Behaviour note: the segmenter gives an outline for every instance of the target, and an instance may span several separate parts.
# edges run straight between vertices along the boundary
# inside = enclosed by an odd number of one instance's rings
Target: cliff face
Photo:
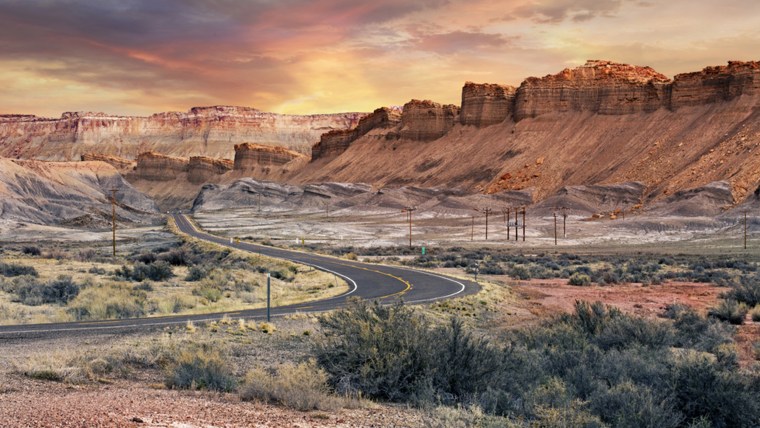
[[[139,154],[134,174],[134,178],[150,181],[171,181],[176,179],[180,174],[188,173],[189,162],[187,159],[178,157],[168,156],[153,152],[147,152]]]
[[[120,158],[115,156],[105,155],[97,153],[86,153],[80,156],[81,161],[99,161],[107,163],[116,168],[119,172],[124,173],[131,171],[136,166],[136,162],[128,159]]]
[[[428,100],[412,100],[405,104],[401,116],[401,128],[399,134],[400,138],[418,141],[428,141],[437,139],[446,134],[454,125],[458,121],[459,107],[452,105],[444,105]]]
[[[679,75],[672,81],[648,67],[638,67],[591,60],[586,65],[541,78],[528,78],[514,93],[513,114],[509,115],[511,88],[502,86],[466,84],[463,90],[463,107],[457,124],[453,120],[456,109],[429,102],[413,101],[405,106],[401,124],[379,133],[358,138],[339,156],[311,164],[289,176],[296,183],[336,181],[363,182],[378,186],[418,185],[455,187],[484,192],[530,191],[537,200],[545,199],[565,186],[603,186],[612,190],[619,183],[642,182],[644,200],[663,200],[686,189],[709,186],[713,182],[727,181],[734,203],[754,194],[760,183],[760,62],[731,62],[726,66],[706,68],[700,72]],[[420,146],[418,140],[434,140]]]
[[[213,181],[213,179],[230,171],[233,169],[233,161],[228,159],[217,159],[206,157],[195,156],[190,158],[188,164],[188,174],[187,179],[190,183],[197,184],[202,184],[209,181]]]
[[[345,151],[352,142],[373,130],[390,128],[400,123],[401,119],[401,109],[395,108],[382,107],[377,109],[372,113],[362,118],[355,128],[347,130],[334,130],[322,135],[319,142],[312,147],[312,160],[329,157],[336,156]]]
[[[126,117],[84,112],[64,113],[59,119],[43,118],[27,115],[0,115],[0,156],[29,159],[60,160],[74,160],[86,153],[96,153],[135,159],[139,153],[150,151],[176,156],[203,156],[232,158],[234,143],[251,142],[267,145],[280,145],[299,152],[309,153],[314,142],[318,140],[320,135],[331,130],[353,128],[364,114],[358,113],[347,113],[316,115],[281,115],[244,107],[215,106],[193,108],[186,113],[161,113],[146,117]]]
[[[687,73],[676,75],[672,84],[671,108],[676,109],[681,107],[699,105],[730,100],[741,95],[755,95],[760,94],[760,62],[750,62],[730,61],[727,66],[708,67],[699,72]]]
[[[595,113],[615,115],[654,111],[668,104],[668,78],[650,68],[611,63],[607,61],[588,61],[585,65],[574,69],[566,69],[557,74],[539,78],[527,78],[516,91],[514,121],[549,113],[576,111],[587,111]]]
[[[478,84],[471,82],[466,82],[462,91],[462,100],[460,116],[460,123],[464,125],[471,125],[479,127],[488,126],[499,123],[513,116],[516,91],[514,87],[495,84]]]

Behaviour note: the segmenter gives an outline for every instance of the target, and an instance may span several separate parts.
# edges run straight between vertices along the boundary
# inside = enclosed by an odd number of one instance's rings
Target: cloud
[[[536,22],[543,23],[558,23],[567,20],[578,22],[588,21],[597,17],[607,17],[614,16],[620,9],[625,0],[536,0],[528,3],[515,9],[512,15],[522,18],[528,18]]]
[[[482,49],[503,47],[514,41],[500,34],[478,32],[458,31],[452,32],[420,35],[413,40],[413,45],[418,49],[444,54],[453,53],[461,51],[473,51]]]

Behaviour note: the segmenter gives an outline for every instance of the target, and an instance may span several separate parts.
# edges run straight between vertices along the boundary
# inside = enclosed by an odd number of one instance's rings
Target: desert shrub
[[[41,251],[39,247],[35,246],[24,246],[22,249],[22,253],[25,254],[35,256],[39,256],[41,255]]]
[[[760,304],[754,307],[750,312],[751,318],[754,322],[760,322]]]
[[[301,411],[318,410],[331,410],[337,407],[338,401],[337,397],[331,396],[327,382],[328,376],[326,372],[318,367],[314,361],[298,364],[299,365],[287,364],[281,365],[274,371],[270,371],[263,368],[256,368],[248,372],[245,382],[240,388],[240,396],[242,400],[247,401],[256,399],[264,402],[272,402]]]
[[[156,261],[157,259],[156,255],[153,253],[141,253],[134,259],[138,262],[140,262],[146,264],[150,264]]]
[[[568,281],[568,285],[579,286],[587,286],[591,284],[591,279],[588,275],[575,272],[570,277]]]
[[[149,279],[155,281],[162,281],[174,276],[172,268],[169,263],[162,261],[158,261],[151,264],[136,263],[130,273],[130,279],[139,282]]]
[[[167,252],[159,254],[157,258],[162,261],[168,262],[170,264],[174,266],[186,266],[192,264],[191,259],[191,255],[183,248],[176,248]]]
[[[216,302],[220,300],[223,296],[222,290],[212,284],[208,284],[204,283],[193,288],[192,294],[200,297],[210,302]]]
[[[80,289],[79,285],[75,284],[70,276],[60,276],[55,280],[46,283],[42,283],[33,280],[27,282],[16,289],[16,293],[21,303],[32,306],[47,304],[65,304],[76,297],[79,293]]]
[[[731,282],[731,290],[726,293],[725,294],[724,298],[738,301],[744,303],[752,308],[760,303],[760,275],[755,275],[751,276],[743,275],[739,278],[739,282]]]
[[[26,275],[34,277],[38,277],[38,273],[34,267],[30,266],[26,266],[17,264],[0,262],[0,275],[7,277],[12,277]]]
[[[438,401],[452,403],[475,397],[493,382],[501,367],[499,353],[485,340],[476,338],[464,329],[462,323],[455,319],[445,327],[432,328],[425,319],[410,309],[399,304],[389,307],[355,300],[349,308],[320,318],[326,340],[318,346],[317,357],[319,363],[329,375],[331,384],[342,394],[362,395],[395,401],[409,401],[418,403]]]
[[[99,287],[90,287],[82,291],[77,298],[70,302],[68,312],[78,320],[99,319],[119,319],[140,317],[145,315],[145,309],[146,297],[144,292],[137,290],[133,290],[128,287],[101,286]]]
[[[520,265],[516,265],[508,270],[507,273],[512,278],[520,280],[528,280],[531,278],[530,273],[525,267]]]
[[[595,414],[600,415],[601,419],[615,427],[628,427],[632,428],[645,427],[655,428],[678,427],[683,419],[683,415],[675,409],[671,400],[665,399],[645,385],[638,385],[629,381],[624,381],[610,388],[600,388],[589,401]]]
[[[236,381],[229,366],[223,359],[220,354],[205,347],[197,347],[181,352],[176,362],[169,367],[165,380],[165,385],[172,389],[183,389],[223,391],[232,391],[236,385]]]
[[[727,321],[732,324],[737,325],[742,325],[749,310],[746,304],[738,302],[732,299],[724,299],[717,306],[710,309],[708,313],[710,316],[723,321]]]
[[[196,265],[190,267],[187,275],[184,280],[192,282],[203,280],[208,275],[209,269],[205,266],[200,266]]]
[[[94,266],[92,266],[89,270],[88,268],[88,273],[93,274],[101,275],[105,275],[107,272],[106,270],[100,267]]]

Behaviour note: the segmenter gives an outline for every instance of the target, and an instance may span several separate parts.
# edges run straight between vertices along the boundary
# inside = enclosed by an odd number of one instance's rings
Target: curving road
[[[473,282],[402,267],[368,264],[309,253],[282,249],[242,242],[232,243],[227,239],[206,233],[196,228],[184,214],[174,214],[173,218],[181,231],[193,237],[225,246],[307,265],[336,275],[347,281],[349,289],[346,293],[332,298],[271,308],[271,316],[280,316],[301,312],[320,312],[339,308],[345,305],[348,298],[354,296],[369,300],[378,300],[384,303],[390,303],[399,299],[411,304],[424,303],[476,293],[479,287]],[[82,334],[137,330],[183,324],[189,321],[200,322],[217,320],[226,315],[236,318],[261,319],[266,317],[266,308],[211,314],[183,315],[135,319],[0,326],[0,345],[5,340],[16,339],[57,337],[68,334]]]

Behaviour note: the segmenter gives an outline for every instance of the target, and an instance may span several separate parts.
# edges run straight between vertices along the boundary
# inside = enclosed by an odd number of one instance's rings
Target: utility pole
[[[556,210],[553,214],[554,220],[554,241],[555,247],[557,244],[557,215]]]
[[[474,220],[475,216],[473,214],[471,217],[471,241],[474,241]]]
[[[257,192],[257,199],[258,211],[260,214],[261,210],[261,191]]]
[[[510,229],[509,221],[511,217],[510,214],[510,210],[507,206],[507,208],[502,208],[502,212],[504,217],[503,220],[506,226],[507,232],[507,241],[509,241],[511,236]]]
[[[270,322],[271,320],[270,305],[271,307],[271,289],[270,285],[271,281],[271,274],[267,272],[267,322]]]
[[[566,208],[563,207],[562,209],[563,213],[563,238],[566,238],[566,221],[567,217]]]
[[[479,210],[485,214],[485,240],[488,240],[488,220],[489,216],[492,211],[491,207],[486,207],[481,210]]]
[[[402,211],[406,212],[408,216],[409,228],[409,248],[412,248],[412,212],[417,209],[414,207],[405,207]]]
[[[117,189],[111,189],[112,195],[111,201],[112,207],[112,239],[113,253],[113,257],[116,257],[116,219],[115,215],[116,193]]]
[[[330,219],[329,218],[329,209],[330,205],[328,201],[324,201],[326,202],[323,202],[323,206],[325,209],[326,214],[326,218]]]
[[[519,228],[518,230],[519,224],[518,226],[519,221],[518,219],[519,207],[515,207],[515,232],[515,241],[518,241],[519,239]]]
[[[526,236],[525,237],[526,229],[526,223],[525,225],[526,219],[526,208],[527,207],[523,206],[522,211],[523,222],[522,226],[523,232],[523,242],[525,242]]]

